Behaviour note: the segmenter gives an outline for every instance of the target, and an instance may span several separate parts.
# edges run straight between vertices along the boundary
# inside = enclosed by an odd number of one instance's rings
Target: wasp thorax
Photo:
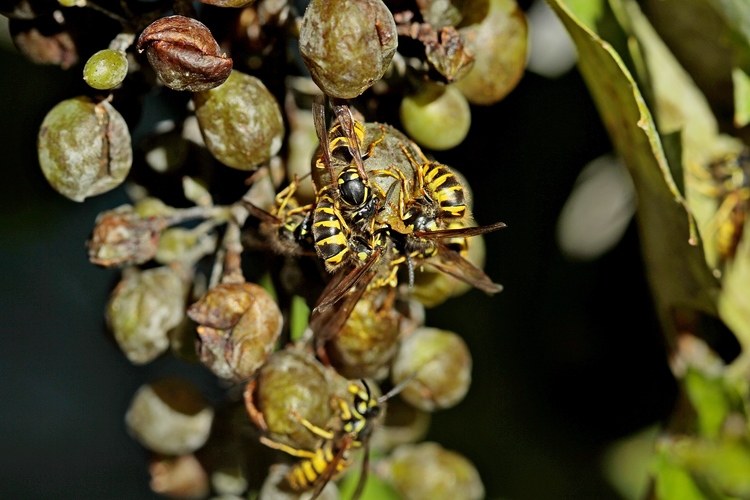
[[[369,192],[369,190],[356,171],[346,170],[339,177],[338,182],[340,195],[342,200],[349,205],[356,207],[362,205],[365,201]]]

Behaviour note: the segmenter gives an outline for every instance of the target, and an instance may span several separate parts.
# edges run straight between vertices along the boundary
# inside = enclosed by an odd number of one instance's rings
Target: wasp
[[[717,187],[717,193],[720,203],[714,222],[716,233],[716,241],[720,264],[734,258],[743,233],[750,200],[750,148],[745,147],[738,155],[724,158],[712,164],[710,170]]]
[[[323,440],[322,444],[313,450],[299,449],[292,446],[274,441],[264,436],[260,438],[261,442],[268,447],[282,451],[301,460],[292,466],[286,476],[289,486],[296,491],[305,491],[312,490],[311,500],[317,498],[327,483],[337,477],[351,466],[350,450],[364,448],[364,454],[360,478],[353,499],[357,499],[361,495],[366,479],[369,460],[369,440],[376,422],[382,414],[385,402],[403,390],[416,374],[414,374],[380,397],[374,397],[366,381],[362,379],[360,385],[350,380],[348,390],[352,404],[337,395],[339,424],[337,429],[324,429],[319,427],[292,411],[292,416],[311,432]]]
[[[428,160],[416,145],[410,144],[421,157],[422,163],[418,162],[405,146],[400,142],[399,147],[413,168],[414,176],[410,180],[399,170],[392,170],[388,172],[400,180],[400,191],[396,201],[387,201],[396,206],[380,221],[392,228],[391,234],[400,255],[390,261],[392,265],[405,264],[408,274],[408,282],[411,287],[414,280],[414,267],[422,262],[428,262],[441,271],[460,279],[488,293],[498,293],[502,288],[490,280],[483,271],[465,259],[467,237],[488,233],[507,226],[501,222],[484,226],[473,226],[465,191],[457,177],[447,165]]]
[[[363,155],[361,149],[365,134],[365,127],[353,117],[347,105],[333,104],[338,121],[329,134],[325,121],[325,107],[321,98],[312,105],[316,131],[321,147],[321,154],[315,163],[315,167],[327,171],[329,183],[318,189],[316,205],[313,212],[312,233],[316,251],[330,272],[334,272],[347,263],[361,264],[368,259],[378,241],[374,237],[373,217],[380,203],[368,183],[368,176],[363,161],[368,158],[377,142],[373,142]],[[335,155],[340,153],[346,151],[354,165],[345,160],[341,163]]]
[[[289,256],[298,255],[315,255],[313,233],[312,235],[313,212],[314,204],[300,205],[294,195],[300,180],[296,179],[276,195],[274,209],[268,212],[253,204],[243,200],[244,206],[257,218],[261,221],[260,232],[267,237],[274,251],[280,254]]]

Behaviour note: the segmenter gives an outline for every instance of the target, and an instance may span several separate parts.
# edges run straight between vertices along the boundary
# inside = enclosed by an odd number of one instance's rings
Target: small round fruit
[[[433,84],[426,84],[417,93],[404,97],[401,102],[399,112],[404,129],[409,136],[420,145],[433,150],[447,150],[460,144],[467,137],[471,123],[471,111],[467,100],[461,92],[452,85],[444,86]]]
[[[128,63],[125,53],[121,51],[109,49],[104,49],[92,55],[85,64],[83,71],[83,77],[85,82],[94,89],[103,90],[112,89],[121,83],[127,75],[128,67]]]
[[[469,350],[462,338],[453,332],[433,328],[423,327],[418,329],[403,341],[393,363],[391,377],[395,386],[414,374],[414,377],[401,393],[401,398],[416,407],[425,411],[434,411],[455,406],[464,398],[468,391],[471,381],[472,359]]]

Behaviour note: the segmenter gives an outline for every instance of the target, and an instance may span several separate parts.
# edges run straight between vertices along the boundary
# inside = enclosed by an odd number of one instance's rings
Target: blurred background
[[[497,105],[473,108],[470,136],[457,148],[434,154],[437,159],[462,171],[474,190],[474,214],[481,225],[503,220],[509,227],[487,236],[487,275],[505,286],[503,292],[491,298],[476,289],[427,312],[427,325],[461,333],[474,356],[473,383],[467,398],[457,407],[434,414],[428,438],[468,456],[478,468],[490,499],[621,499],[607,480],[602,461],[612,442],[667,418],[674,405],[676,386],[670,374],[642,267],[637,230],[631,218],[633,201],[628,198],[627,179],[616,180],[613,192],[594,188],[581,209],[565,205],[574,190],[595,176],[596,165],[582,172],[594,160],[610,162],[611,145],[571,55],[543,58],[563,42],[553,36],[555,19],[539,2],[521,1],[520,6],[530,14],[533,51],[527,72],[516,89]],[[67,70],[33,65],[15,51],[4,29],[0,62],[1,133],[4,180],[0,185],[0,314],[4,344],[0,352],[0,496],[30,498],[121,499],[158,498],[149,491],[145,449],[127,435],[123,419],[130,398],[141,384],[163,375],[181,374],[199,385],[211,400],[222,394],[209,371],[166,357],[140,368],[129,363],[106,333],[103,310],[119,273],[95,267],[88,262],[84,247],[97,213],[128,201],[122,187],[79,204],[68,200],[49,188],[38,166],[35,144],[39,126],[46,112],[60,100],[84,93],[79,65]],[[590,243],[606,232],[605,242]],[[564,206],[569,217],[559,222]]]

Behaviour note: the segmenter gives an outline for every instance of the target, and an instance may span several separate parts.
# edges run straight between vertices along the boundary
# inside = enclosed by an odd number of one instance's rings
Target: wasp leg
[[[324,439],[328,440],[333,439],[334,435],[332,432],[328,431],[317,426],[306,419],[293,410],[289,410],[292,417],[305,427],[311,432],[319,436]]]
[[[316,456],[315,452],[312,452],[308,450],[298,449],[285,444],[279,443],[263,436],[261,436],[260,439],[261,443],[271,448],[279,450],[284,452],[292,456],[300,458],[312,459]]]

